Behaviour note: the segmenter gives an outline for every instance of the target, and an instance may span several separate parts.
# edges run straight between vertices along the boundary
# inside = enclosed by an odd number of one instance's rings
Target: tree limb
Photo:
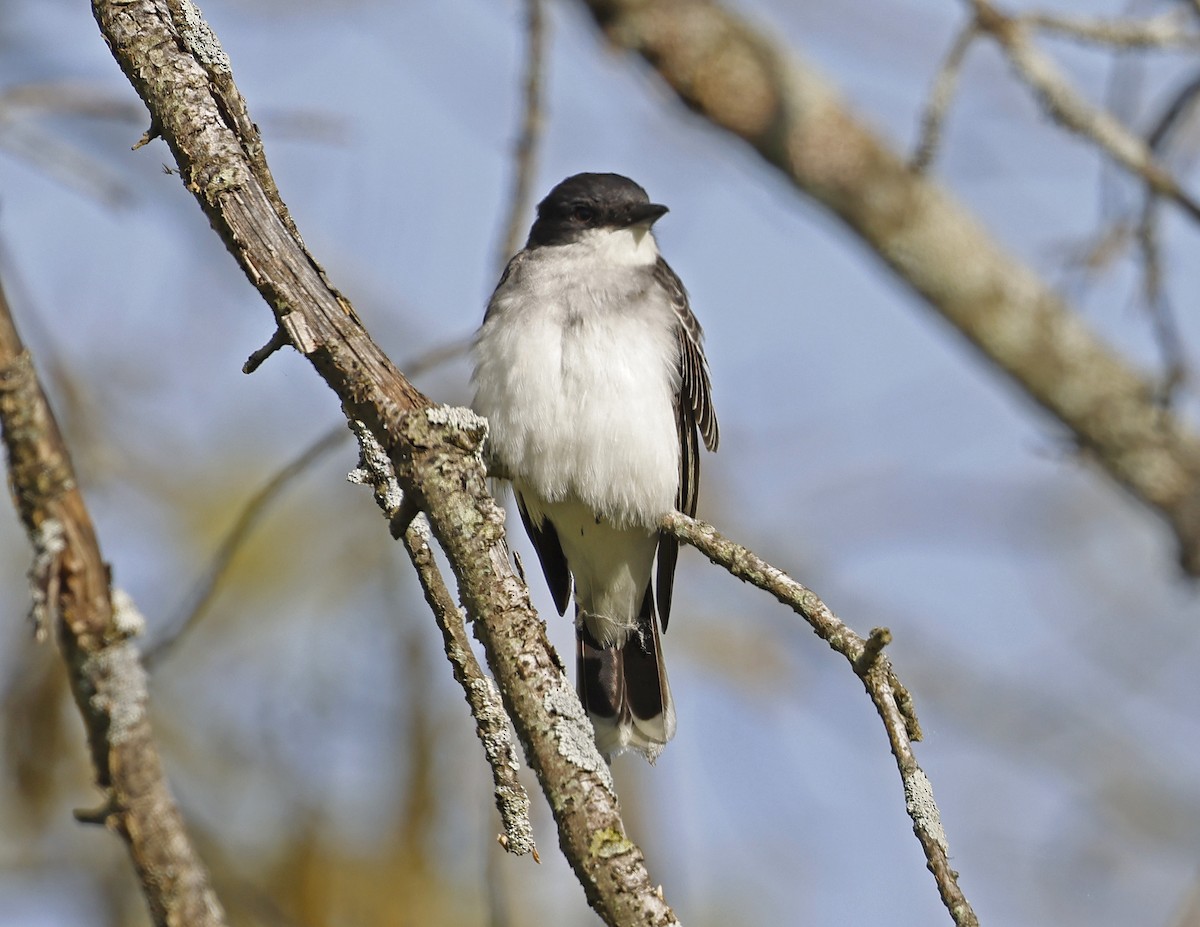
[[[1190,575],[1200,575],[1200,440],[1185,424],[1157,404],[1155,387],[1093,335],[1062,299],[1031,270],[1002,249],[967,210],[928,178],[913,173],[899,156],[858,120],[835,90],[815,70],[713,2],[697,0],[583,0],[611,41],[644,57],[688,107],[743,140],[803,191],[844,221],[897,275],[1030,397],[1071,431],[1079,445],[1116,481],[1166,520],[1177,537],[1181,565]]]
[[[896,676],[883,649],[892,639],[887,628],[877,628],[865,639],[844,624],[815,593],[742,546],[722,537],[714,528],[675,511],[664,518],[660,526],[739,578],[764,590],[799,614],[830,647],[844,656],[863,683],[882,720],[901,776],[908,812],[943,901],[957,927],[978,927],[978,919],[958,884],[958,874],[950,867],[948,843],[928,778],[918,764],[911,743],[921,737],[911,698]]]
[[[400,537],[415,568],[425,597],[443,637],[445,652],[477,723],[477,734],[492,770],[495,800],[505,830],[498,842],[509,852],[518,855],[529,853],[539,862],[529,817],[530,801],[518,778],[519,766],[514,746],[509,735],[509,720],[494,682],[484,674],[474,656],[461,613],[449,591],[433,556],[428,523],[423,515],[417,515],[399,528]],[[349,424],[360,444],[360,468],[350,474],[351,480],[372,487],[376,501],[389,523],[395,524],[403,511],[403,497],[389,457],[370,432],[357,421]]]
[[[74,696],[86,729],[97,786],[104,792],[104,802],[97,810],[76,814],[81,821],[103,824],[124,838],[156,926],[222,927],[225,914],[209,885],[208,874],[190,842],[182,817],[169,791],[148,718],[146,678],[137,649],[130,639],[143,623],[129,598],[111,587],[109,569],[104,560],[62,436],[0,290],[0,416],[14,501],[36,554],[31,575],[36,624],[42,631],[55,624]]]
[[[658,925],[676,923],[673,912],[650,880],[640,849],[627,838],[607,766],[595,749],[588,720],[528,598],[528,590],[512,568],[504,539],[503,514],[489,494],[479,449],[485,430],[480,420],[462,421],[431,407],[368,336],[347,300],[332,285],[301,241],[270,178],[264,156],[224,56],[190,0],[93,0],[93,11],[110,50],[151,112],[151,130],[169,144],[184,182],[247,275],[273,309],[277,323],[337,395],[348,419],[362,421],[392,458],[403,492],[425,513],[455,572],[462,596],[530,763],[549,799],[563,849],[597,912],[612,925]]]

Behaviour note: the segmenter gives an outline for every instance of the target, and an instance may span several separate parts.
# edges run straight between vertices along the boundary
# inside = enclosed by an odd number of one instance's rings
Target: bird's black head
[[[587,230],[625,228],[641,224],[648,227],[668,211],[666,206],[651,203],[645,190],[629,178],[613,173],[580,173],[566,179],[553,188],[538,206],[538,217],[531,229],[526,247],[561,245],[577,241]]]

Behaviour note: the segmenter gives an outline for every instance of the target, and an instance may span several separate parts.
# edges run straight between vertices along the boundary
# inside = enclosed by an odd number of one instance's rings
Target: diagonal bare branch
[[[892,638],[887,628],[877,628],[865,639],[844,624],[816,594],[746,548],[721,536],[713,527],[675,511],[664,518],[662,527],[738,578],[759,587],[799,614],[830,647],[845,657],[863,683],[882,720],[901,778],[908,812],[943,901],[958,927],[978,927],[977,917],[958,884],[958,873],[951,868],[949,846],[929,780],[915,758],[912,742],[921,736],[909,693],[898,680],[883,649]]]
[[[511,565],[504,537],[504,516],[491,497],[479,451],[486,430],[480,420],[459,418],[432,407],[371,340],[349,302],[331,284],[303,243],[270,176],[262,146],[233,80],[230,61],[190,0],[93,0],[93,12],[114,57],[151,112],[150,135],[161,135],[173,152],[183,181],[246,274],[271,306],[278,326],[335,392],[349,421],[362,421],[392,458],[403,493],[424,512],[455,573],[461,595],[511,717],[558,825],[560,844],[595,910],[611,925],[664,925],[678,922],[659,889],[652,884],[640,849],[627,836],[607,766],[595,749],[588,720],[527,596],[528,590]]]
[[[927,104],[920,121],[920,136],[909,166],[918,173],[927,169],[932,162],[940,142],[942,129],[949,106],[954,96],[966,54],[979,34],[976,24],[972,22],[959,32],[946,55],[936,77]]]
[[[180,611],[154,641],[145,648],[144,660],[151,667],[168,652],[200,619],[206,611],[221,581],[238,551],[269,508],[288,487],[325,455],[348,437],[344,425],[340,423],[326,431],[271,475],[264,483],[242,506],[232,524],[221,540]],[[435,346],[409,361],[405,366],[411,376],[416,377],[464,354],[469,349],[470,337],[463,337]]]

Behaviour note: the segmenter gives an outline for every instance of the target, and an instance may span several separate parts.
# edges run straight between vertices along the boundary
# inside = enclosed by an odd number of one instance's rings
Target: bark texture
[[[677,923],[660,890],[652,885],[640,850],[627,838],[606,765],[594,748],[590,725],[529,601],[527,588],[509,563],[502,515],[488,491],[479,448],[485,433],[480,419],[461,419],[432,407],[370,339],[348,302],[332,285],[305,247],[271,179],[256,130],[232,78],[229,61],[190,0],[92,0],[95,16],[114,56],[152,114],[150,135],[160,135],[171,148],[182,178],[246,274],[271,306],[282,336],[272,340],[271,350],[286,342],[304,354],[337,395],[349,420],[362,422],[388,452],[406,497],[426,515],[455,572],[462,596],[529,761],[550,801],[563,849],[597,912],[611,925],[660,925]],[[270,353],[256,352],[254,365]]]

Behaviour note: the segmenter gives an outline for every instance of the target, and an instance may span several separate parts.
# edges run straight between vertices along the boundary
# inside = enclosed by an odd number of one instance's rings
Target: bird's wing
[[[711,384],[702,345],[703,332],[690,307],[686,291],[678,277],[660,256],[655,268],[655,280],[668,294],[677,319],[676,330],[680,384],[675,399],[675,414],[680,445],[680,476],[676,504],[681,512],[693,517],[696,511],[699,482],[699,438],[709,450],[715,452],[719,443],[719,430],[711,395]],[[661,532],[658,550],[657,599],[663,630],[667,627],[672,597],[674,572],[678,554],[678,539]]]
[[[517,270],[528,254],[527,250],[521,250],[509,260],[495,289],[489,301],[484,317],[484,323],[488,320],[496,306],[496,297],[505,286],[511,276]]]
[[[548,519],[535,523],[520,492],[516,490],[514,494],[523,525],[536,551],[553,598],[560,615],[565,613],[571,594],[571,575],[555,528]],[[528,255],[528,251],[522,250],[509,261],[491,298],[484,319],[485,323],[499,305],[498,298],[511,277]]]
[[[555,528],[548,519],[542,520],[540,524],[535,525],[521,494],[515,492],[516,501],[523,525],[535,548],[559,615],[563,615],[570,601],[571,587],[571,574]]]

